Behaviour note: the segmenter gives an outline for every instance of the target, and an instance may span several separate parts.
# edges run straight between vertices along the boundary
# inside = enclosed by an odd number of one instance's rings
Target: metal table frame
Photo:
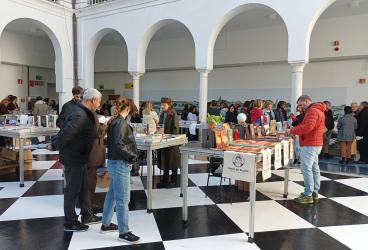
[[[35,127],[20,127],[22,126],[12,129],[5,127],[1,127],[0,130],[0,136],[13,138],[14,139],[19,139],[19,171],[20,187],[24,187],[24,139],[28,139],[43,136],[51,136],[55,135],[59,132],[59,128],[55,128]]]
[[[148,213],[152,213],[152,183],[153,165],[152,152],[155,150],[171,147],[175,146],[179,146],[188,143],[188,141],[186,137],[177,137],[179,138],[174,138],[166,140],[164,140],[160,142],[141,142],[137,141],[137,147],[139,150],[143,150],[147,151],[147,211]],[[182,172],[181,175],[182,177]],[[183,209],[184,211],[184,206]]]
[[[195,155],[202,155],[210,157],[223,158],[224,156],[224,151],[212,150],[214,149],[201,148],[198,143],[191,143],[186,146],[180,147],[182,165],[181,180],[181,185],[183,196],[183,209],[182,213],[183,223],[188,223],[188,158],[190,154]],[[255,213],[256,185],[256,179],[254,182],[250,182],[250,212],[249,229],[249,233],[248,242],[254,243],[254,235]],[[287,199],[288,193],[288,181],[289,177],[290,161],[288,166],[285,166],[284,187],[284,192],[283,197]],[[260,161],[259,155],[256,161]]]

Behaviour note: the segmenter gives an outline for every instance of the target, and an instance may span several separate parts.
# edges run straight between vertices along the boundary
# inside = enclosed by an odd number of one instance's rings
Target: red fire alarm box
[[[19,85],[23,84],[23,79],[18,79],[17,82]]]

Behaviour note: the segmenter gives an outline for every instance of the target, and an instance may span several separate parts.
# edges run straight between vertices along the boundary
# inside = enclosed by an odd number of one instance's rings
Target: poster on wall
[[[30,80],[29,85],[31,86],[29,87],[34,87],[35,85],[35,81],[34,80]]]
[[[18,85],[22,85],[23,83],[23,79],[17,79],[17,81]]]

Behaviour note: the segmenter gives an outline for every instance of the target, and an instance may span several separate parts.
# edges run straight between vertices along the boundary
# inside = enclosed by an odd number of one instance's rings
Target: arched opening
[[[147,49],[141,51],[146,51],[145,56],[145,64],[146,72],[142,78],[141,87],[141,101],[149,100],[154,102],[156,109],[159,109],[159,102],[161,97],[169,97],[173,99],[175,107],[180,114],[183,109],[183,107],[186,102],[198,101],[199,96],[198,73],[195,69],[195,44],[192,35],[185,25],[175,20],[164,20],[152,26],[148,33],[150,33],[150,38],[147,42]]]
[[[96,49],[94,53],[94,87],[100,91],[103,95],[102,105],[108,101],[112,102],[118,96],[123,96],[127,98],[132,98],[132,91],[131,78],[127,70],[128,68],[128,53],[125,41],[121,34],[114,30],[110,29],[108,30],[104,30],[97,43]]]
[[[13,20],[6,26],[1,35],[1,43],[0,51],[1,57],[0,74],[3,80],[2,89],[3,96],[0,97],[1,99],[9,95],[17,95],[19,107],[21,112],[28,112],[32,110],[36,97],[40,96],[53,106],[59,102],[59,97],[56,91],[58,86],[62,85],[62,55],[60,45],[54,33],[44,24],[36,20],[25,18]],[[54,107],[50,107],[50,112],[53,108]]]
[[[248,4],[236,8],[224,16],[214,33],[219,32],[214,45],[214,70],[209,75],[209,85],[208,100],[225,100],[229,103],[233,103],[238,101],[243,102],[247,100],[257,99],[272,100],[276,102],[281,99],[290,100],[290,67],[287,62],[288,38],[287,29],[283,20],[275,10],[266,6],[257,4]],[[222,30],[217,30],[219,26]]]
[[[310,46],[310,62],[305,69],[304,76],[304,92],[309,94],[315,100],[327,100],[331,101],[337,114],[342,114],[342,107],[337,107],[345,104],[350,105],[351,102],[359,102],[367,99],[368,90],[365,82],[368,82],[368,65],[367,56],[368,52],[367,48],[368,40],[367,26],[368,20],[368,0],[362,0],[356,1],[348,0],[340,0],[332,4],[324,11],[315,24],[311,35]]]

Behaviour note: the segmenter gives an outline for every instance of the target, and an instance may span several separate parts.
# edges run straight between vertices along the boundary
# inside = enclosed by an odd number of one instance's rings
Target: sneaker
[[[82,223],[86,225],[96,224],[101,222],[102,221],[102,217],[94,215],[93,215],[88,219],[84,219],[82,216]]]
[[[135,235],[131,232],[127,232],[129,233],[121,234],[119,235],[119,239],[120,241],[124,241],[130,243],[137,243],[140,239],[141,238]]]
[[[107,226],[103,225],[102,224],[100,232],[103,233],[114,232],[118,231],[118,226],[116,224],[112,223],[109,223],[111,224]]]
[[[303,193],[301,193],[299,197],[295,198],[294,201],[300,204],[313,204],[314,202],[312,196],[307,196]]]
[[[315,202],[318,201],[319,197],[318,198],[318,193],[317,192],[313,192],[312,195],[312,197]]]
[[[64,231],[67,232],[84,232],[88,230],[89,228],[89,226],[81,223],[78,221],[76,221],[76,222],[72,224],[68,224],[64,225]]]

